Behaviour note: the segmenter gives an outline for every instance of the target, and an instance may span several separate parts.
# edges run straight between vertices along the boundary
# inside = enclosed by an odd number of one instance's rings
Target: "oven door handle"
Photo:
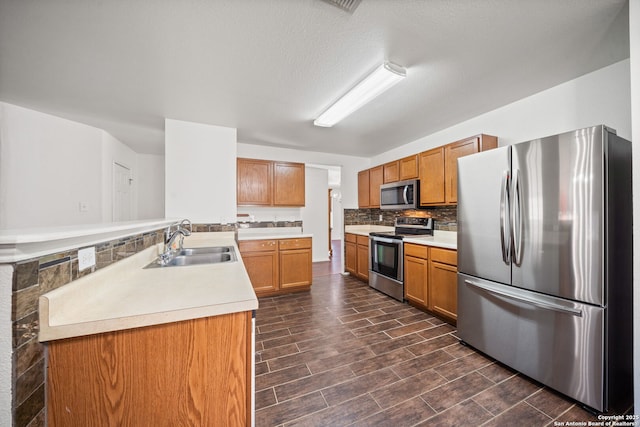
[[[375,236],[371,236],[368,238],[372,241],[377,242],[389,243],[393,244],[398,243],[402,243],[402,240],[395,239],[382,237]]]

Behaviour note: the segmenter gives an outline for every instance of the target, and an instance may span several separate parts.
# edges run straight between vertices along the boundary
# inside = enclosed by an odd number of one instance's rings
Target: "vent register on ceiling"
[[[319,0],[329,4],[330,4],[339,8],[349,13],[353,13],[358,6],[362,0]]]

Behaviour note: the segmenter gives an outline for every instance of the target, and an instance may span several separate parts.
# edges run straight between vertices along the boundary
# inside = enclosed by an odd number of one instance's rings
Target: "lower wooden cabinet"
[[[311,238],[303,238],[301,239],[288,239],[279,241],[280,273],[280,289],[283,290],[291,288],[310,287],[312,280],[312,263]]]
[[[252,358],[251,321],[252,315],[249,311],[53,341],[47,343],[47,372],[46,385],[47,425],[68,427],[105,426],[170,426],[187,425],[210,426],[251,426],[251,366]]]
[[[246,269],[257,296],[267,296],[285,293],[290,291],[305,290],[310,288],[312,281],[312,238],[299,238],[297,239],[279,239],[239,241],[239,248]]]
[[[354,276],[364,281],[368,281],[369,275],[369,240],[368,236],[358,235],[350,233],[345,233],[345,270]]]
[[[414,244],[410,243],[404,243],[404,279],[405,299],[414,306],[427,310],[449,322],[455,325],[457,318],[457,251],[453,250]]]
[[[428,274],[429,270],[428,263],[428,246],[406,243],[404,246],[404,295],[406,300],[423,308],[427,308],[428,290]]]
[[[433,312],[454,323],[457,321],[457,251],[432,247],[430,249],[429,272],[430,281],[428,303],[428,308]]]

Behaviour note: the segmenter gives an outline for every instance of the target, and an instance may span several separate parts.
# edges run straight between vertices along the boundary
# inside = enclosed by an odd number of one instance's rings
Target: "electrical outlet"
[[[383,216],[381,213],[379,216],[379,221],[382,222],[383,220]]]
[[[79,272],[84,270],[92,267],[96,264],[96,260],[95,247],[89,247],[78,250],[78,254]]]

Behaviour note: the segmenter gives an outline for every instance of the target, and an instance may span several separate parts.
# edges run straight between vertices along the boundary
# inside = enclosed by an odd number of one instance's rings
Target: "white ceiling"
[[[239,142],[370,157],[498,107],[629,57],[628,8],[626,0],[363,0],[352,15],[318,0],[0,0],[0,100],[100,127],[140,153],[162,153],[164,148],[164,117],[238,128]],[[332,128],[316,128],[311,123],[318,114],[385,59],[407,67],[407,79]]]

